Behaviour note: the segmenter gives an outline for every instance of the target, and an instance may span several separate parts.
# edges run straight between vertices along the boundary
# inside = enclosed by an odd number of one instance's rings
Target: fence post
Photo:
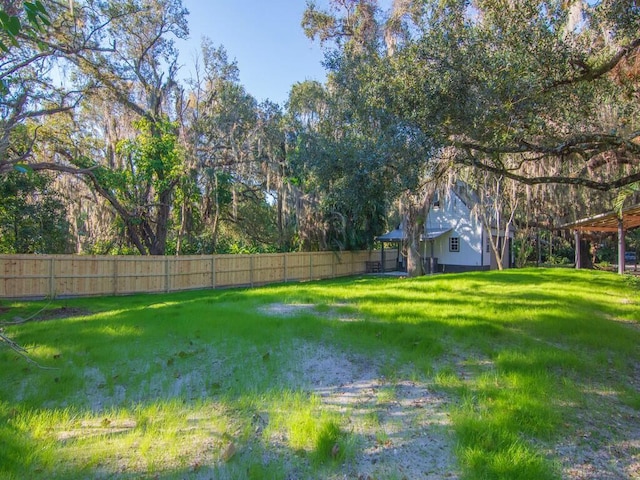
[[[313,256],[311,252],[309,252],[309,280],[313,280]]]
[[[211,254],[211,277],[212,289],[216,289],[216,273],[215,268],[216,264],[215,259],[215,255]]]
[[[168,293],[170,292],[170,285],[169,266],[169,256],[165,257],[165,292]]]
[[[336,254],[333,252],[332,251],[331,258],[332,266],[331,264],[332,270],[332,278],[336,279],[337,273],[336,258]]]
[[[251,254],[250,257],[250,286],[253,287],[254,285],[254,254]]]
[[[54,262],[55,260],[53,256],[50,258],[49,267],[49,295],[50,299],[54,299],[55,297],[55,271]]]
[[[114,255],[113,263],[114,261],[113,270],[113,295],[116,296],[118,292],[118,257]]]
[[[284,254],[283,252],[284,258],[283,264],[284,276],[283,274],[284,283],[288,283],[288,279],[287,274],[288,276],[287,267],[287,261],[289,253],[285,252]]]

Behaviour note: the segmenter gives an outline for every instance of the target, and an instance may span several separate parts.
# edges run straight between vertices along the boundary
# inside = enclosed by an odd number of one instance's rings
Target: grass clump
[[[315,429],[314,442],[314,458],[316,462],[323,463],[329,461],[340,462],[346,459],[349,453],[353,453],[346,450],[349,445],[347,435],[342,430],[336,420],[326,420],[319,423]]]
[[[352,459],[356,452],[356,441],[341,426],[341,418],[337,413],[326,411],[323,407],[320,398],[316,395],[309,395],[302,392],[283,392],[279,397],[277,403],[277,410],[273,410],[268,427],[264,432],[264,436],[267,441],[275,437],[285,439],[286,446],[301,455],[308,457],[315,465],[336,464]]]

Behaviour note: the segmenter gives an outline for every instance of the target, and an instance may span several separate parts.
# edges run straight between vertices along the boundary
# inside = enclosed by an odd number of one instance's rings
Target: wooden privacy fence
[[[314,280],[361,274],[366,272],[367,262],[381,260],[380,251],[359,251],[355,252],[327,252],[239,255],[181,256],[86,256],[64,255],[0,255],[0,298],[30,298],[117,295],[140,293],[172,292],[185,290],[263,285],[273,283]]]

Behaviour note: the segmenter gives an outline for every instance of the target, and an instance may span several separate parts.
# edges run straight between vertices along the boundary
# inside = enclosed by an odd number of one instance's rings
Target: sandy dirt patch
[[[331,304],[321,311],[316,304],[308,304],[304,303],[296,304],[274,303],[260,308],[261,312],[271,316],[290,317],[303,314],[311,314],[319,317],[328,318],[339,321],[357,321],[361,320],[357,315],[343,312],[340,309],[349,305],[346,304]]]
[[[299,359],[294,376],[304,379],[302,387],[320,396],[324,407],[341,415],[346,429],[359,438],[359,452],[354,462],[345,465],[345,478],[388,478],[393,475],[409,479],[427,479],[458,478],[453,439],[450,430],[451,424],[447,412],[448,399],[430,389],[428,385],[402,378],[391,380],[385,378],[380,372],[380,365],[370,358],[343,351],[331,346],[304,343],[299,345],[294,354]]]

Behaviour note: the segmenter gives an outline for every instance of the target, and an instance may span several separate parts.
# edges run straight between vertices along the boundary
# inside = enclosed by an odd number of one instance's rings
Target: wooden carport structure
[[[581,268],[580,236],[581,232],[587,231],[592,232],[617,232],[618,236],[618,273],[623,274],[625,271],[625,235],[628,230],[640,227],[640,204],[636,204],[619,212],[609,212],[580,220],[562,226],[561,228],[574,231],[576,247],[575,260],[576,268]]]

